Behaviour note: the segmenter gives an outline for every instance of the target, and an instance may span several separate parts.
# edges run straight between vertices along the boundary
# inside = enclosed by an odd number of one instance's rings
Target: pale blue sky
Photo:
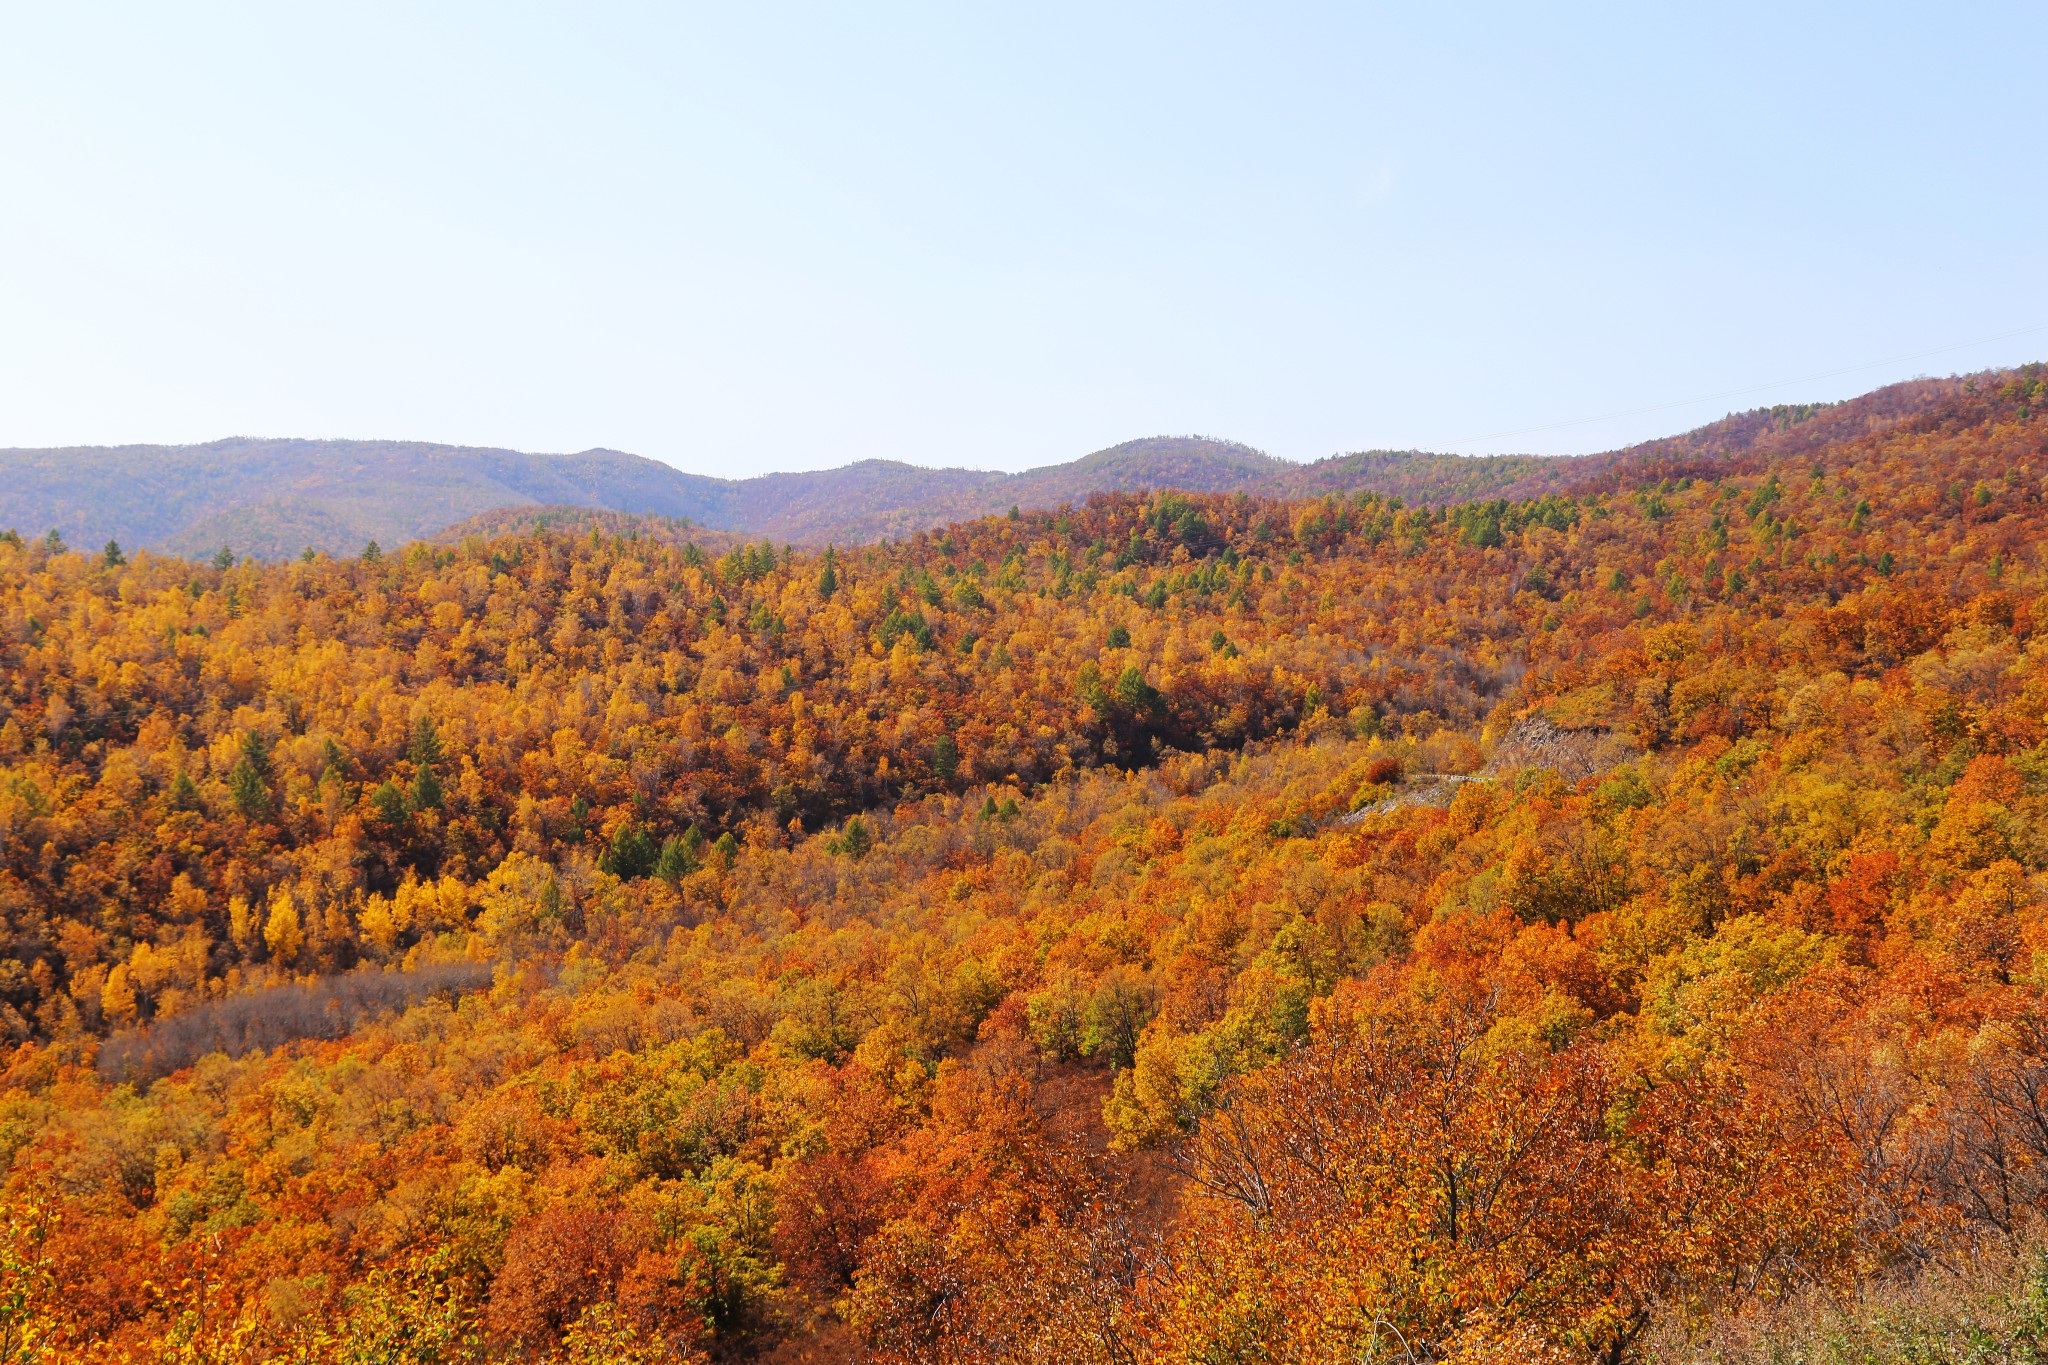
[[[2048,7],[2010,5],[1166,6],[191,5],[0,4],[0,445],[199,440],[230,434],[401,437],[546,450],[615,446],[720,475],[830,465],[864,457],[1020,469],[1154,432],[1226,435],[1297,460],[1371,446],[1556,451],[1604,448],[1763,403],[1848,395],[1895,378],[2048,357],[2048,199],[2041,162]],[[1889,360],[1886,364],[1703,402],[1642,408]]]

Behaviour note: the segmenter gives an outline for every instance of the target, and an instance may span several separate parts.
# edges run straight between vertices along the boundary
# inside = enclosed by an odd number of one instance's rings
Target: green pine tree
[[[440,808],[444,798],[443,790],[430,765],[422,764],[416,770],[410,793],[410,805],[412,810],[417,811]]]
[[[263,776],[246,756],[238,760],[230,772],[227,784],[232,802],[237,812],[247,819],[256,819],[268,812],[270,797]]]
[[[407,756],[415,765],[427,766],[440,762],[443,756],[443,749],[435,726],[429,716],[423,715],[417,721],[408,744]]]
[[[269,812],[271,802],[269,787],[273,774],[268,742],[259,732],[251,730],[245,734],[241,747],[241,753],[228,778],[230,796],[236,810],[247,819],[257,819]]]
[[[601,869],[623,880],[642,879],[655,870],[660,854],[650,833],[637,822],[630,821],[616,830],[605,854],[599,860]]]
[[[873,837],[865,821],[856,814],[847,820],[840,835],[827,843],[828,850],[836,854],[842,853],[856,861],[862,860],[873,847]]]
[[[671,836],[664,840],[652,874],[658,879],[672,883],[677,883],[696,870],[697,862],[681,836]]]
[[[392,782],[387,779],[372,793],[371,803],[380,820],[388,826],[397,826],[404,822],[408,814],[405,794]]]

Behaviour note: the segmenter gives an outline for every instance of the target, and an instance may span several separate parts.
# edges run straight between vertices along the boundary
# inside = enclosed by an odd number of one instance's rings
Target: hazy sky
[[[710,474],[826,466],[864,457],[1021,469],[1155,432],[1226,435],[1294,459],[1375,446],[1556,451],[1604,448],[1764,403],[1849,395],[1895,378],[2048,358],[2048,198],[2041,163],[2048,6],[2015,5],[1011,6],[50,4],[0,4],[0,445],[202,440],[229,434],[400,437],[545,450],[620,447]]]

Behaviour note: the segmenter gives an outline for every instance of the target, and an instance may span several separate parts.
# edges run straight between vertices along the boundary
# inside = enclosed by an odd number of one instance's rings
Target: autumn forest
[[[19,528],[0,550],[0,1362],[487,1362],[1632,1362],[2048,1358],[2048,621],[2048,370],[2033,366],[1744,416],[1602,459],[1492,466],[1477,493],[1448,459],[1397,488],[1363,463],[1318,496],[1116,491],[865,544],[799,547],[616,514],[541,520],[339,556],[185,559]],[[1818,1355],[1824,1337],[1897,1353]]]

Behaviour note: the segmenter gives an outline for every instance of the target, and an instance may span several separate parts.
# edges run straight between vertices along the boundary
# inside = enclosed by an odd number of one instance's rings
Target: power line
[[[1946,346],[1899,355],[1795,378],[1715,392],[1690,398],[1614,411],[1600,415],[1505,431],[1489,436],[1452,442],[1446,449],[1489,444],[1496,441],[1656,412],[1812,382],[1902,362],[1971,348],[1992,342],[2048,330],[2048,323],[2041,323]]]

